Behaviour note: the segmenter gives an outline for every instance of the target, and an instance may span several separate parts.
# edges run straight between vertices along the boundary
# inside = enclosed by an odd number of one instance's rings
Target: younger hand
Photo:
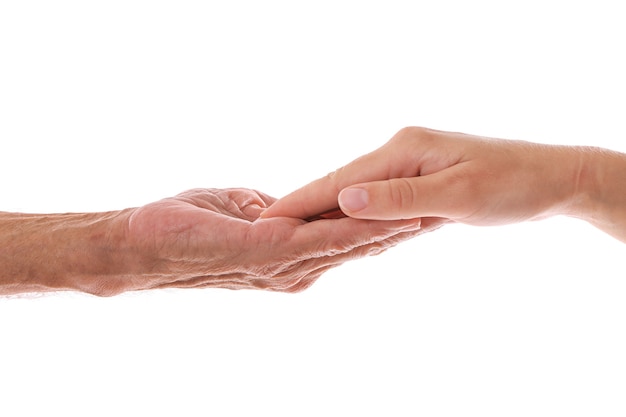
[[[475,225],[497,225],[539,218],[567,211],[579,184],[581,154],[578,149],[571,147],[542,145],[519,141],[501,140],[419,128],[405,128],[399,132],[384,146],[309,184],[278,201],[262,214],[263,219],[278,216],[305,218],[338,207],[351,218],[387,220],[426,217],[437,217]]]

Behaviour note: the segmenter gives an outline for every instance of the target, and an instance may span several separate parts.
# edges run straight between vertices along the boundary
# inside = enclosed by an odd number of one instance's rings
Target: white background
[[[130,1],[0,2],[0,210],[31,212],[98,211],[137,206],[195,187],[249,187],[280,196],[379,146],[403,126],[410,125],[550,143],[598,145],[626,152],[625,16],[618,2],[448,2],[248,2]],[[489,416],[624,415],[626,411],[626,319],[625,246],[578,220],[557,218],[546,221],[498,228],[454,226],[414,240],[381,255],[346,265],[325,274],[308,292],[292,295],[249,291],[207,290],[134,293],[106,299],[72,293],[0,300],[0,415],[281,415]]]

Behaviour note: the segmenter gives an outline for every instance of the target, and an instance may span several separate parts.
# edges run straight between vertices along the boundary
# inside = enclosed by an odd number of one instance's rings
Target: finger
[[[159,287],[157,288],[191,288],[196,289],[213,288],[217,287],[235,290],[248,289],[252,289],[273,291],[293,293],[302,291],[308,288],[323,274],[330,269],[341,265],[341,263],[335,262],[327,262],[320,266],[303,272],[297,272],[285,273],[284,276],[263,277],[245,276],[230,276],[217,280],[211,276],[202,276],[187,280]]]
[[[192,277],[182,277],[174,280],[153,285],[150,289],[158,289],[175,288],[179,289],[188,288],[206,288],[210,287],[217,288],[239,289],[254,288],[252,283],[250,277],[242,273],[230,273],[232,274],[216,275],[204,275]]]
[[[421,233],[420,229],[407,232],[401,232],[393,236],[382,241],[368,244],[337,255],[324,256],[319,258],[309,259],[297,265],[295,270],[291,268],[280,273],[275,276],[262,279],[254,280],[253,284],[256,288],[287,292],[299,292],[304,290],[311,286],[322,274],[328,270],[339,266],[346,262],[368,256],[377,255],[398,244],[403,241],[411,239]]]
[[[343,262],[333,261],[324,261],[320,260],[314,265],[304,263],[297,266],[296,270],[291,269],[275,276],[254,280],[253,284],[255,288],[260,289],[292,293],[300,292],[308,288],[322,275],[329,270],[341,265]]]
[[[153,288],[204,288],[215,287],[235,289],[262,289],[275,291],[292,292],[302,291],[311,286],[323,273],[348,261],[368,256],[377,255],[394,246],[432,229],[439,227],[444,223],[446,219],[425,219],[426,228],[406,231],[402,231],[381,241],[377,241],[337,254],[333,254],[305,260],[301,262],[296,262],[291,266],[274,275],[264,276],[256,276],[245,273],[233,273],[222,275],[208,275],[189,278],[181,278],[175,281],[155,285]]]
[[[407,178],[439,171],[457,163],[462,159],[459,153],[445,145],[444,140],[450,142],[449,133],[428,129],[411,127],[402,129],[390,140],[380,148],[357,159],[345,166],[299,189],[280,199],[266,210],[260,217],[266,218],[275,217],[291,217],[305,219],[314,217],[338,207],[337,199],[340,191],[354,184],[398,178]]]
[[[267,208],[269,206],[278,200],[276,198],[257,190],[253,190],[261,200],[263,203],[263,207]]]
[[[293,293],[302,291],[308,288],[324,273],[328,270],[339,266],[349,261],[359,259],[364,257],[377,255],[402,242],[421,234],[421,230],[414,230],[406,232],[401,232],[382,241],[372,243],[359,247],[355,248],[348,252],[336,255],[312,259],[303,262],[300,268],[307,271],[304,275],[300,276],[295,279],[292,275],[293,271],[286,271],[279,275],[270,279],[262,280],[264,287],[259,288]]]
[[[226,207],[230,207],[233,212],[241,211],[240,212],[247,221],[255,221],[263,211],[276,200],[264,193],[254,190],[242,188],[232,188],[230,189],[219,190],[223,202]]]
[[[253,191],[257,194],[256,195],[259,200],[251,204],[242,207],[242,211],[253,219],[257,219],[268,207],[276,201],[276,198],[270,196],[266,194],[256,190]]]
[[[371,181],[389,177],[388,171],[389,159],[383,156],[386,151],[384,147],[357,159],[345,166],[323,177],[318,179],[280,199],[268,208],[261,216],[262,218],[279,217],[289,217],[305,219],[337,208],[337,198],[340,191],[344,188],[353,184]]]
[[[408,232],[420,229],[421,219],[402,220],[385,222],[347,218],[324,220],[304,224],[298,227],[291,243],[302,259],[337,255],[348,252],[355,248],[374,243],[383,241],[402,232]]]
[[[404,232],[400,232],[386,239],[361,246],[344,253],[306,260],[298,268],[308,272],[294,280],[293,271],[286,271],[269,280],[263,280],[268,287],[275,290],[289,292],[299,292],[304,290],[311,286],[322,274],[328,270],[339,266],[347,262],[365,257],[378,255],[395,246],[403,242],[411,239],[422,233],[422,229],[418,229]],[[280,281],[284,276],[282,285],[276,283],[276,281]]]
[[[449,219],[445,218],[431,217],[421,218],[421,226],[419,231],[419,235],[429,233],[439,229],[447,224],[453,223],[453,221]]]
[[[419,217],[438,217],[456,219],[465,215],[471,209],[468,196],[471,192],[462,167],[457,165],[440,172],[422,177],[396,178],[383,181],[377,181],[355,185],[342,190],[339,195],[339,206],[344,213],[352,218],[378,220],[390,220],[407,219]]]

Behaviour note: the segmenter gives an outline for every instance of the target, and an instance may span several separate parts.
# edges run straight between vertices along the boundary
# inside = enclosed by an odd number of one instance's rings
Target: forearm
[[[582,219],[620,240],[626,243],[626,154],[599,148],[587,147],[583,148],[575,148],[578,153],[576,188],[568,214]]]
[[[98,294],[116,293],[127,268],[128,254],[123,246],[124,228],[120,226],[123,221],[124,212],[108,212],[104,213],[42,215],[34,214],[0,213],[0,294],[4,295],[31,292],[75,290]]]

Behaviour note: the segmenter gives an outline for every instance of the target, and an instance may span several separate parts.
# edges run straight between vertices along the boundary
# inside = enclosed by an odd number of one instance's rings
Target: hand
[[[197,189],[135,209],[130,209],[124,216],[127,230],[124,242],[132,272],[113,280],[108,280],[106,286],[86,291],[107,295],[129,290],[172,287],[185,288],[194,287],[255,288],[292,292],[307,288],[325,271],[346,261],[381,252],[397,243],[420,233],[419,220],[388,222],[366,221],[347,218],[309,222],[292,218],[259,219],[260,213],[276,200],[267,195],[247,189]]]
[[[263,219],[278,216],[306,218],[339,206],[346,215],[354,218],[387,220],[423,217],[437,217],[474,225],[496,225],[540,218],[559,213],[569,213],[580,189],[582,178],[581,170],[583,150],[571,147],[542,145],[519,141],[500,140],[418,128],[405,128],[399,132],[384,146],[317,180],[278,201],[262,214]]]

